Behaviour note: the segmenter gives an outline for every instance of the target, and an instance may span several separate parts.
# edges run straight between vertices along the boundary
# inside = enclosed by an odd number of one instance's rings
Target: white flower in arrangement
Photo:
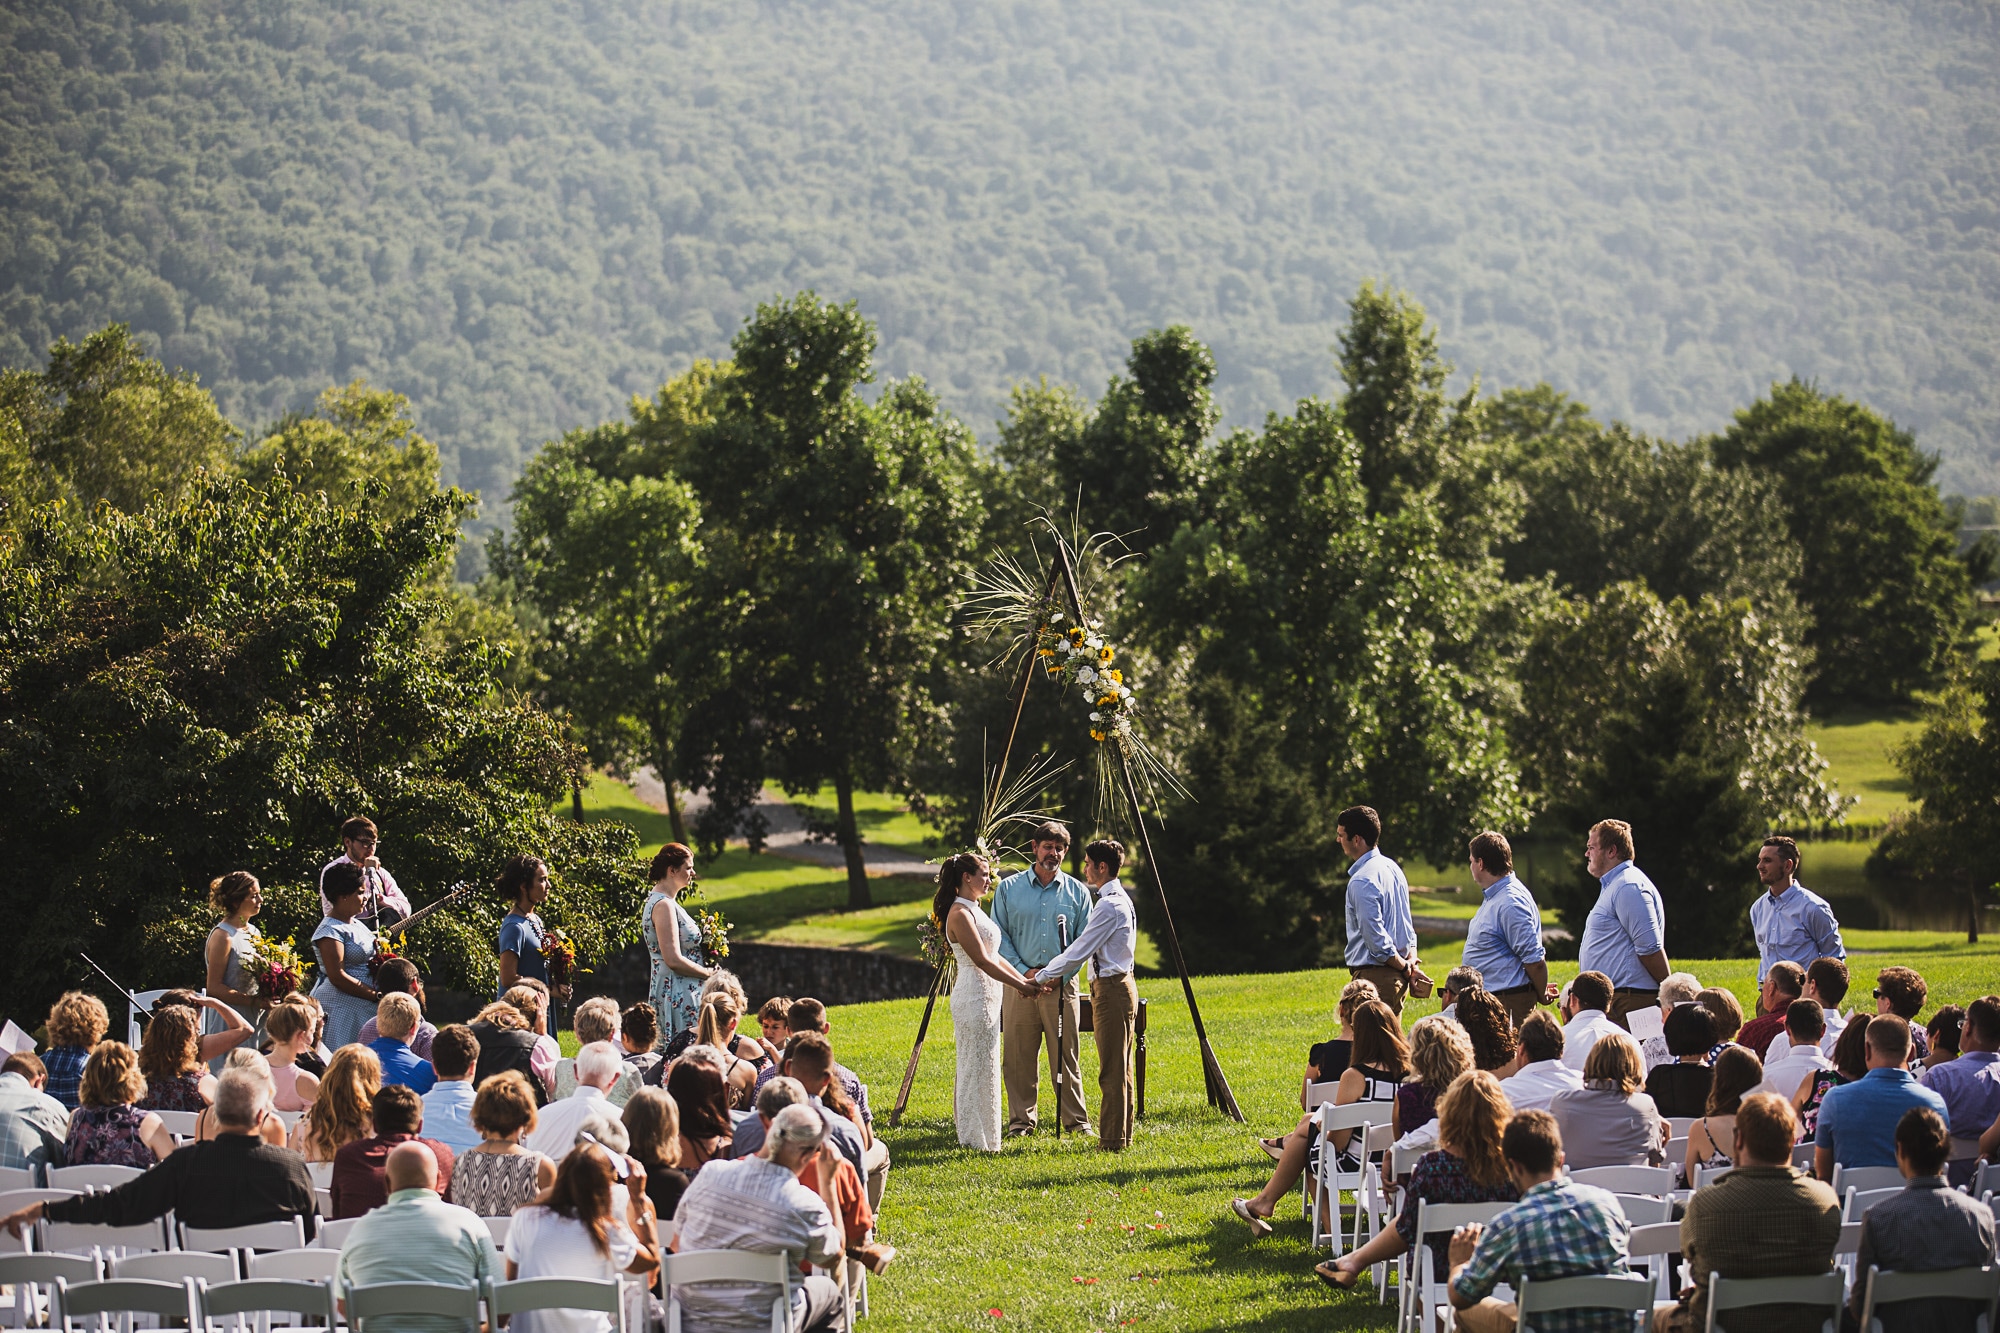
[[[1078,671],[1077,680],[1084,685],[1090,685],[1096,678],[1096,671],[1089,666],[1085,666]]]
[[[1089,714],[1089,720],[1094,723],[1103,721],[1102,713],[1094,711]]]

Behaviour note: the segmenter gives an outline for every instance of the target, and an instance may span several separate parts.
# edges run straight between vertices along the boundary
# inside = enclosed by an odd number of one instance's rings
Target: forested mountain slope
[[[1459,366],[1493,386],[1547,378],[1607,414],[1674,435],[1716,428],[1775,377],[1798,373],[1885,410],[1946,456],[1947,487],[1990,492],[2000,481],[2000,13],[1981,0],[1833,0],[1817,6],[1509,0],[1175,0],[13,0],[0,25],[0,364],[38,364],[50,339],[128,319],[167,360],[198,371],[240,423],[259,423],[356,374],[409,393],[453,480],[494,492],[541,438],[607,416],[697,355],[715,355],[754,303],[805,286],[856,300],[881,325],[884,372],[926,374],[954,409],[987,432],[1011,382],[1044,374],[1098,388],[1144,328],[1183,319],[1214,345],[1228,417],[1245,421],[1333,382],[1329,342],[1360,279],[1385,276],[1429,305]]]

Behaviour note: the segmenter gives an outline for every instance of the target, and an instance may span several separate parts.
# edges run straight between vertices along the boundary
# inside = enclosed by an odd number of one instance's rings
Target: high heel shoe
[[[1269,1220],[1258,1216],[1251,1212],[1247,1201],[1241,1198],[1232,1199],[1232,1210],[1250,1226],[1253,1238],[1260,1238],[1271,1233],[1272,1227]]]

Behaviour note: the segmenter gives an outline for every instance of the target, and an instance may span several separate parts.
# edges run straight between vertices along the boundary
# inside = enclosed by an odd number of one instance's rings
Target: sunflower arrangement
[[[552,987],[568,986],[576,964],[577,951],[573,942],[555,927],[545,927],[540,951],[543,957],[549,976],[549,982]]]
[[[731,925],[720,912],[705,907],[696,909],[692,914],[699,931],[699,945],[706,958],[706,966],[717,967],[730,953],[729,929]]]
[[[1089,715],[1091,740],[1101,743],[1116,737],[1125,742],[1131,737],[1134,688],[1126,683],[1123,670],[1115,666],[1117,651],[1103,637],[1101,620],[1064,626],[1065,612],[1051,607],[1036,633],[1036,651],[1047,675],[1065,685],[1074,685],[1093,706]]]
[[[276,1003],[300,989],[310,967],[297,949],[295,939],[281,939],[259,934],[253,942],[254,980],[257,994],[268,1003]]]

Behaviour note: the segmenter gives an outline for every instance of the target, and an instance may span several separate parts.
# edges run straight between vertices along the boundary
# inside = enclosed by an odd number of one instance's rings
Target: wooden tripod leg
[[[918,1067],[922,1047],[926,1039],[928,1028],[946,971],[946,967],[940,966],[933,977],[921,1022],[898,1094],[888,1121],[890,1128],[896,1127],[911,1095]]]

